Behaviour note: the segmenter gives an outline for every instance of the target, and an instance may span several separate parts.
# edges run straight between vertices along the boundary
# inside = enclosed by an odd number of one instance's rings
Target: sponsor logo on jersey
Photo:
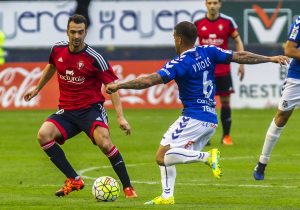
[[[66,70],[65,75],[60,74],[58,73],[60,79],[66,81],[70,83],[79,84],[80,84],[84,83],[85,79],[84,77],[79,76],[75,77],[77,76],[74,76],[74,71],[72,70]]]
[[[212,39],[216,39],[217,37],[217,35],[215,34],[209,34],[209,38]]]
[[[74,75],[74,71],[72,70],[66,70],[66,75],[73,76]]]
[[[218,38],[216,34],[209,34],[209,35],[208,39],[202,39],[203,44],[212,45],[219,46],[223,44],[224,43],[224,39],[220,38]]]
[[[202,43],[206,45],[212,45],[219,46],[223,44],[224,42],[224,40],[220,38],[210,38],[206,39],[202,39]]]
[[[63,58],[61,56],[59,59],[58,57],[58,62],[63,62]]]

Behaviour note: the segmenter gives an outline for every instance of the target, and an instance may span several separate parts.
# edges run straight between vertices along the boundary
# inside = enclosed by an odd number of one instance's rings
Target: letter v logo
[[[276,19],[274,23],[270,29],[265,29],[262,23],[259,18],[250,16],[249,19],[249,21],[260,43],[276,43],[287,21],[287,16],[283,16]]]
[[[284,42],[286,38],[285,36],[288,32],[288,28],[291,23],[291,9],[285,9],[281,8],[282,4],[282,0],[279,0],[278,4],[276,8],[271,8],[265,9],[259,6],[254,4],[251,9],[244,10],[244,40],[245,44],[254,43],[271,43]]]

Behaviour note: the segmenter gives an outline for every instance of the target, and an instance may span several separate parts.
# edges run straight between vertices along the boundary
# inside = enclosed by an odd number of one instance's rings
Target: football
[[[118,198],[120,191],[120,187],[118,183],[114,178],[107,176],[103,176],[96,179],[92,187],[92,193],[94,197],[95,197],[97,201],[110,202],[114,201]]]

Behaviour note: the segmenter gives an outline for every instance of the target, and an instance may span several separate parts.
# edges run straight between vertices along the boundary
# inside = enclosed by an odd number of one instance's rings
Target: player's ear
[[[184,45],[184,41],[182,37],[180,35],[179,38],[179,42],[180,46]]]

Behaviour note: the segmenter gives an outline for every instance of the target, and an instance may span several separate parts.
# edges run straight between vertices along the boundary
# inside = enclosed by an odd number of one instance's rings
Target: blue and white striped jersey
[[[179,95],[184,107],[182,113],[182,115],[206,122],[217,123],[217,118],[215,108],[216,103],[214,99],[215,93],[215,65],[220,63],[229,64],[232,58],[232,51],[219,48],[212,45],[204,45],[195,47],[183,53],[179,56],[170,61],[161,69],[156,72],[162,77],[164,83],[167,83],[174,79],[177,84],[179,89]]]
[[[298,16],[298,17],[293,23],[290,29],[288,36],[288,40],[291,41],[295,42],[297,43],[297,47],[299,50],[300,42],[300,31],[299,33],[300,25],[300,16]],[[291,78],[300,79],[300,60],[293,59],[291,63],[290,64],[288,71],[288,76],[286,77]]]

